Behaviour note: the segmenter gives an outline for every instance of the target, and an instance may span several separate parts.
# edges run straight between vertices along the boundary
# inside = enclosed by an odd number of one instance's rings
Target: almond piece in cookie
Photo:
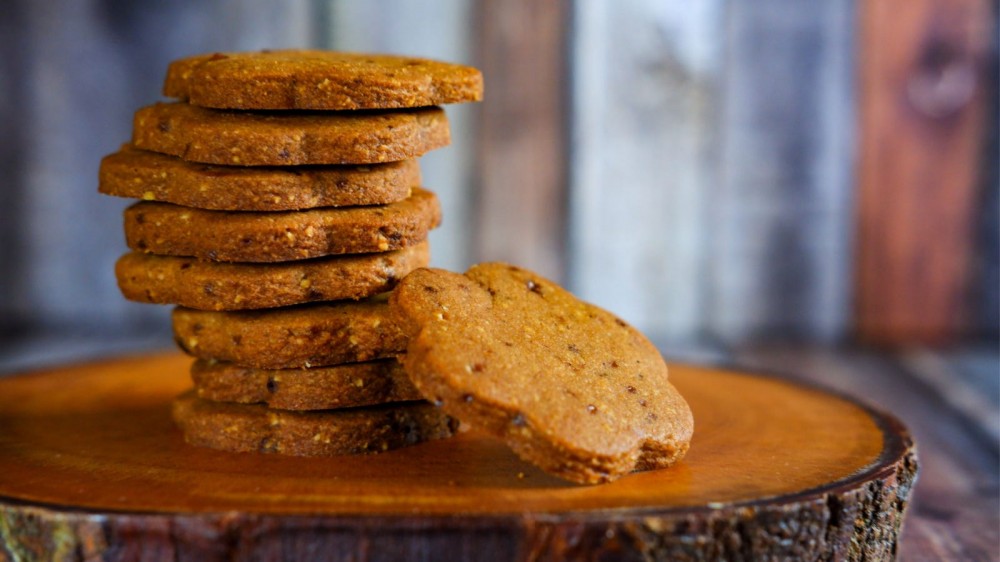
[[[418,269],[400,281],[389,302],[405,320],[412,333],[402,364],[422,395],[441,406],[446,413],[503,439],[518,455],[553,474],[578,483],[608,482],[634,470],[663,468],[677,462],[687,451],[693,430],[693,417],[687,404],[668,380],[667,368],[658,350],[638,331],[608,312],[580,300],[555,284],[531,272],[499,262],[475,265],[465,275],[434,269]]]

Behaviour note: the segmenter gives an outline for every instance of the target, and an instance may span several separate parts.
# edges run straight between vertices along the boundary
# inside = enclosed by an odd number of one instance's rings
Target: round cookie
[[[303,456],[325,456],[382,452],[429,440],[450,437],[458,425],[455,421],[427,402],[413,402],[366,408],[313,412],[295,412],[270,409],[264,406],[215,402],[199,399],[190,391],[175,399],[171,414],[189,444],[234,452],[256,452]]]
[[[481,72],[471,67],[419,58],[308,50],[278,50],[257,52],[203,54],[174,61],[169,65],[163,91],[165,96],[186,99],[193,105],[217,108],[248,109],[309,109],[342,110],[415,107],[482,100],[483,87]]]
[[[690,409],[668,380],[666,366],[658,350],[636,330],[608,312],[581,301],[563,289],[533,273],[501,263],[474,265],[465,275],[434,269],[418,269],[400,282],[389,300],[414,331],[402,363],[419,391],[454,417],[501,437],[521,457],[558,476],[580,483],[609,482],[630,471],[666,467],[681,458],[688,448],[694,427]]]
[[[326,366],[395,356],[404,351],[407,337],[397,317],[383,296],[365,300],[305,305],[295,307],[254,311],[224,312],[202,311],[180,307],[173,309],[172,320],[175,342],[188,354],[198,358],[222,360],[263,369],[278,369]]]
[[[202,310],[244,310],[279,307],[318,301],[328,301],[365,298],[391,290],[398,280],[414,269],[428,265],[430,258],[429,243],[421,243],[391,252],[341,256],[268,264],[223,263],[199,260],[194,258],[165,256],[132,252],[121,257],[116,264],[116,275],[121,292],[128,300],[157,304],[175,304]]]
[[[192,364],[191,373],[198,398],[215,401],[245,403],[266,403],[269,408],[287,410],[322,410],[375,405],[393,402],[420,400],[420,395],[409,380],[398,361],[391,359],[305,369],[266,370],[240,366],[233,363],[199,359]]]
[[[165,202],[203,209],[253,211],[283,211],[313,208],[387,204],[405,199],[410,195],[412,187],[420,185],[420,171],[417,159],[382,164],[337,166],[259,167],[221,166],[188,162],[174,157],[125,145],[121,150],[102,159],[99,174],[99,192],[109,195]]]
[[[405,200],[385,206],[311,209],[285,212],[247,212],[203,210],[156,202],[139,202],[126,209],[124,215],[126,243],[132,250],[162,255],[187,256],[226,262],[284,262],[340,254],[372,253],[399,249],[425,240],[430,230],[440,224],[442,212],[437,198],[432,192],[415,187],[412,195]]]
[[[182,103],[158,103],[138,110],[134,116],[132,144],[139,148],[176,156],[188,161],[216,164],[248,166],[272,166],[381,163],[405,160],[448,145],[450,141],[448,121],[442,109],[436,107],[388,111],[280,114],[239,112],[207,109]]]

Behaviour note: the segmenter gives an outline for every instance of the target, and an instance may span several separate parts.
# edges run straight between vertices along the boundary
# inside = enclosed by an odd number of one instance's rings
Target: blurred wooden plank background
[[[861,16],[861,116],[857,256],[857,327],[859,336],[867,342],[897,344],[911,342],[948,343],[975,329],[974,265],[977,200],[981,198],[987,102],[996,107],[996,99],[987,101],[987,64],[995,68],[997,60],[989,57],[990,41],[995,39],[996,14],[988,0],[865,0]]]
[[[167,61],[199,50],[252,49],[278,44],[305,46],[313,42],[311,8],[305,1],[279,5],[257,0],[142,4],[101,0],[10,0],[0,12],[0,44],[5,54],[0,82],[0,117],[5,125],[0,140],[3,185],[0,189],[0,227],[3,270],[0,298],[0,325],[12,338],[34,334],[88,337],[123,338],[168,328],[167,309],[130,303],[121,299],[113,275],[113,262],[125,251],[120,213],[128,201],[96,195],[97,170],[101,157],[130,139],[132,112],[158,100]]]
[[[573,104],[569,247],[571,288],[588,299],[613,309],[621,316],[679,344],[702,338],[708,332],[707,305],[711,289],[705,281],[710,265],[707,235],[713,231],[709,211],[711,186],[718,181],[719,104],[724,62],[720,33],[725,22],[723,2],[714,0],[692,4],[653,0],[622,3],[604,0],[575,3],[575,40],[573,46]]]
[[[6,125],[0,152],[5,188],[0,191],[0,331],[19,336],[35,334],[105,340],[166,332],[166,309],[125,303],[115,288],[111,264],[123,250],[120,212],[126,203],[94,194],[98,160],[128,138],[133,110],[158,98],[163,69],[171,58],[201,51],[299,46],[408,53],[474,64],[484,69],[487,87],[484,104],[449,107],[454,143],[422,160],[426,184],[442,196],[446,224],[432,235],[435,265],[459,270],[478,260],[503,259],[537,269],[677,348],[775,339],[825,343],[848,341],[893,316],[885,309],[940,311],[907,320],[921,329],[893,329],[887,341],[906,343],[928,332],[997,340],[996,3],[989,0],[832,0],[825,2],[718,0],[541,1],[439,0],[429,6],[403,0],[184,1],[172,3],[131,3],[114,0],[11,0],[0,14],[0,116]],[[872,118],[873,100],[895,96],[908,82],[892,73],[941,63],[930,44],[968,31],[976,78],[974,101],[951,118],[929,118],[897,104],[887,118]],[[926,204],[919,215],[902,214],[901,198],[918,194]],[[930,283],[928,251],[944,260]],[[909,55],[888,59],[888,44]],[[925,168],[893,164],[922,160]],[[873,75],[888,81],[874,88]]]

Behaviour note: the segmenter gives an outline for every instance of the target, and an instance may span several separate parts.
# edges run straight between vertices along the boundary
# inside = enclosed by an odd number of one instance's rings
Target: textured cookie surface
[[[244,310],[279,307],[311,302],[364,298],[388,291],[410,271],[428,264],[430,259],[429,244],[424,242],[397,251],[321,258],[309,260],[267,264],[225,263],[206,261],[193,258],[165,256],[132,252],[121,257],[116,264],[116,276],[123,295],[130,300],[158,304],[175,304],[202,310]]]
[[[156,202],[139,202],[126,209],[124,216],[126,241],[130,249],[162,255],[191,256],[216,261],[239,262],[275,262],[305,259],[329,255],[380,252],[398,249],[426,240],[429,231],[440,223],[441,217],[439,202],[433,193],[416,187],[412,195],[405,200],[385,206],[311,209],[301,211],[269,212],[209,211]]]
[[[99,192],[110,195],[170,203],[203,209],[257,211],[280,211],[312,208],[386,204],[409,198],[412,187],[420,185],[420,172],[417,160],[413,159],[383,164],[334,166],[264,167],[221,166],[188,162],[175,157],[126,146],[102,160],[99,175]]]
[[[192,364],[191,374],[198,397],[214,401],[245,403],[265,403],[271,408],[287,410],[321,410],[365,406],[394,402],[421,400],[420,396],[397,361],[391,359],[305,369],[266,370],[240,366],[232,363],[198,359]]]
[[[134,116],[132,144],[139,148],[176,156],[189,161],[215,164],[249,166],[268,166],[383,163],[410,159],[450,143],[449,123],[442,109],[436,107],[386,111],[281,114],[239,112],[207,109],[182,103],[159,103],[139,109]]]
[[[188,99],[191,104],[208,107],[243,109],[331,109],[335,110],[414,107],[481,100],[483,88],[481,72],[473,68],[461,65],[408,57],[305,50],[281,50],[265,52],[217,53],[194,56],[171,62],[163,88],[164,96]]]
[[[303,456],[323,456],[382,452],[433,439],[446,438],[453,434],[457,423],[438,409],[425,402],[414,402],[364,408],[315,412],[296,412],[270,409],[262,405],[221,403],[198,399],[191,390],[177,398],[173,404],[173,418],[189,444],[236,452],[256,452]]]
[[[202,311],[180,307],[173,310],[172,321],[176,343],[188,354],[199,358],[223,360],[262,369],[278,369],[333,365],[395,356],[405,350],[407,337],[397,317],[381,296],[366,300],[306,305],[296,307],[255,311],[227,312]]]
[[[662,356],[644,336],[610,313],[579,300],[560,287],[528,271],[504,264],[494,263],[474,266],[465,275],[432,269],[419,269],[403,279],[390,299],[414,332],[402,361],[414,384],[426,398],[438,402],[448,414],[500,436],[523,458],[552,473],[577,482],[592,483],[612,480],[630,471],[665,467],[677,461],[687,450],[693,429],[690,408],[669,382]]]

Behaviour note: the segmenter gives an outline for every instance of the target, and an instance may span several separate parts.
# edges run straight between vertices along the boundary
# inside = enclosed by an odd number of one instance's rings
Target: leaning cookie
[[[308,50],[277,50],[256,52],[202,54],[174,61],[169,66],[163,89],[165,96],[187,99],[193,105],[218,108],[249,109],[307,109],[344,110],[415,107],[481,100],[483,87],[481,72],[472,67],[411,57]]]
[[[607,311],[580,301],[563,289],[533,273],[506,264],[493,263],[474,266],[464,275],[433,269],[419,269],[402,280],[389,301],[414,330],[402,363],[419,391],[456,418],[501,437],[518,455],[551,473],[578,483],[609,482],[631,471],[661,468],[677,462],[687,451],[694,427],[690,408],[667,379],[667,368],[657,349],[639,332]]]
[[[189,444],[234,452],[258,452],[302,456],[326,456],[383,452],[430,440],[450,437],[458,426],[456,422],[426,402],[411,402],[367,408],[313,412],[294,412],[270,409],[264,406],[213,402],[197,398],[192,390],[175,399],[172,408],[173,418]]]

